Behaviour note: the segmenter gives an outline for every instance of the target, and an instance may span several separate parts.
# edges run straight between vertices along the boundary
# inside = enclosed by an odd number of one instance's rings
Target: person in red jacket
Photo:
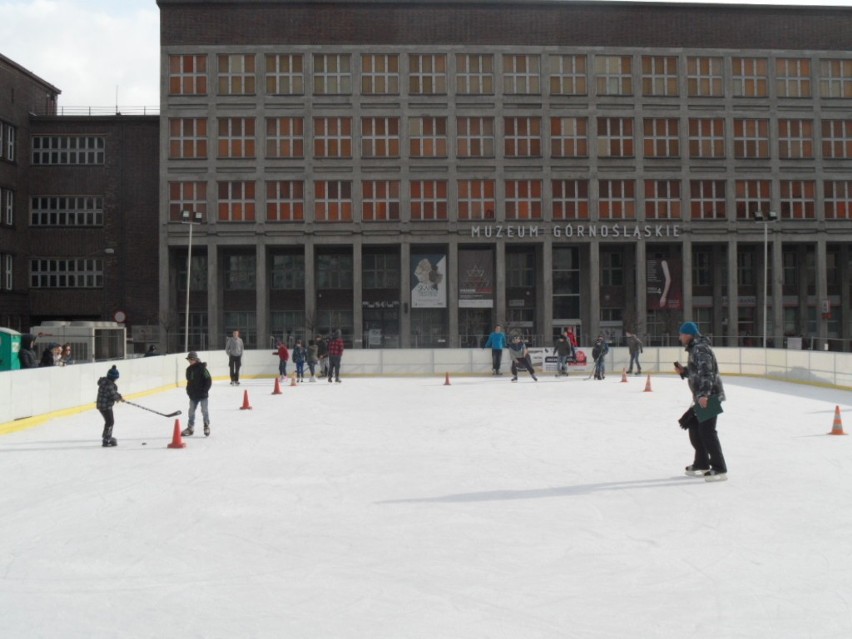
[[[340,368],[342,355],[344,351],[344,342],[342,338],[342,333],[339,329],[335,331],[334,336],[328,343],[328,356],[329,360],[328,377],[329,384],[333,381],[340,383]]]
[[[286,376],[286,369],[289,358],[289,352],[285,343],[281,341],[277,341],[277,351],[273,352],[273,355],[278,355],[279,359],[279,369],[280,381],[283,381]]]

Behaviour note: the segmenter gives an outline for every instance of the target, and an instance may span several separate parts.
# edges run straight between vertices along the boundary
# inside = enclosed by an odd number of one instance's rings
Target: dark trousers
[[[239,381],[239,374],[241,366],[241,356],[229,355],[229,366],[230,378],[232,382]]]
[[[680,423],[687,426],[690,442],[695,451],[693,466],[699,469],[706,468],[711,468],[719,472],[727,472],[726,463],[722,451],[716,428],[717,417],[713,417],[703,422],[699,422],[691,406],[680,419]]]
[[[641,372],[641,366],[639,362],[639,352],[630,354],[630,361],[629,365],[628,372],[633,373],[633,367],[634,361],[637,368],[637,372]]]
[[[528,356],[520,360],[512,359],[511,370],[513,376],[517,376],[518,370],[518,364],[522,368],[526,369],[530,374],[530,375],[534,376],[535,372],[530,359]]]
[[[340,375],[341,356],[329,356],[328,379],[339,379]]]
[[[112,434],[114,425],[114,421],[113,408],[107,409],[98,409],[104,419],[104,428],[102,437],[105,439],[112,437]]]
[[[502,349],[492,349],[492,370],[495,372],[499,372],[500,370],[503,351]]]

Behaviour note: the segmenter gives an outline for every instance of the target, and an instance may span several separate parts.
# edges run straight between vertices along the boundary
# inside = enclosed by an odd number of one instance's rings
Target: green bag
[[[699,422],[700,423],[708,420],[723,412],[722,401],[719,395],[711,395],[708,399],[707,407],[703,408],[697,403],[693,405],[693,410]]]

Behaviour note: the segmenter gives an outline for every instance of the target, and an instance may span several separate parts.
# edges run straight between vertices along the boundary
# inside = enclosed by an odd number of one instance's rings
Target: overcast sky
[[[0,53],[62,90],[59,101],[60,107],[100,106],[159,107],[158,83],[159,57],[159,11],[155,0],[0,0]],[[852,0],[818,0],[814,2],[799,0],[751,1],[755,4],[828,5],[852,5]],[[705,0],[704,5],[714,1]]]

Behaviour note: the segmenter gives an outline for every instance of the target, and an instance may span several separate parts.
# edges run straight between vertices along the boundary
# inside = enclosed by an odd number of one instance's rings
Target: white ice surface
[[[734,638],[852,638],[852,437],[827,436],[837,403],[852,428],[852,393],[745,378],[727,378],[728,401],[718,426],[731,480],[713,485],[681,474],[693,451],[676,420],[690,403],[685,382],[671,376],[653,377],[653,393],[644,393],[645,377],[633,377],[624,385],[614,372],[602,382],[548,377],[511,384],[507,377],[407,379],[346,378],[343,384],[308,383],[272,396],[272,379],[245,380],[239,389],[218,381],[211,392],[212,436],[187,438],[187,449],[167,450],[175,422],[124,404],[116,408],[118,448],[100,448],[101,417],[93,410],[0,438],[0,635],[4,638],[340,638],[399,639]],[[181,389],[135,400],[163,412],[186,409],[185,393]],[[238,410],[246,390],[254,410]]]

